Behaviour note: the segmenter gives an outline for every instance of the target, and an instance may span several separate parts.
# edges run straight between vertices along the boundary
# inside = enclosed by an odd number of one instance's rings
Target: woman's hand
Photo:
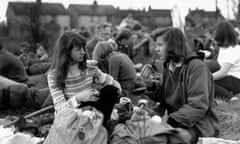
[[[92,76],[98,79],[101,77],[102,73],[100,69],[96,66],[89,65],[87,66],[88,68],[93,70]]]
[[[94,77],[95,77],[99,80],[102,75],[102,73],[100,69],[96,68],[94,70],[94,75],[93,73]]]
[[[154,83],[154,80],[151,78],[147,78],[149,79],[143,79],[144,83],[145,83],[146,87],[152,87]]]
[[[87,89],[83,91],[76,95],[76,98],[77,102],[85,102],[92,101],[96,101],[100,98],[98,97],[99,95],[99,91],[95,89]]]
[[[151,87],[155,84],[161,84],[161,78],[157,79],[154,77],[150,75],[148,78],[143,78],[143,82],[145,83],[146,87]]]

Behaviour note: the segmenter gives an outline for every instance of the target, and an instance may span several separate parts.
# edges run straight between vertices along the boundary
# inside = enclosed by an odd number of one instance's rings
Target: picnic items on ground
[[[56,115],[54,123],[51,128],[50,132],[45,141],[44,144],[107,144],[108,137],[107,134],[107,130],[102,126],[103,118],[103,114],[94,108],[92,107],[87,106],[80,109],[66,109],[60,112]]]
[[[124,144],[128,143],[129,144],[154,144],[152,143],[166,144],[170,142],[173,143],[177,143],[188,144],[190,140],[191,137],[186,133],[180,129],[174,128],[169,125],[165,122],[160,117],[155,115],[151,117],[147,111],[142,108],[144,107],[140,107],[138,110],[134,111],[130,119],[125,122],[126,123],[121,123],[116,125],[110,138],[110,144]]]
[[[35,137],[31,135],[30,134],[17,132],[18,133],[13,132],[15,131],[14,128],[5,128],[2,126],[0,126],[0,143],[3,144],[40,144],[38,143],[43,142],[44,138]]]

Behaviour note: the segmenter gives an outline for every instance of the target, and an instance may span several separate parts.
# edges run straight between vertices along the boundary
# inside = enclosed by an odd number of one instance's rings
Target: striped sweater
[[[48,83],[50,90],[51,96],[52,96],[55,109],[56,113],[68,107],[77,107],[78,105],[77,101],[76,100],[76,94],[80,94],[83,90],[88,89],[94,88],[94,86],[103,87],[107,85],[112,85],[116,87],[121,91],[121,88],[119,83],[113,79],[110,75],[103,73],[101,75],[99,79],[96,83],[93,83],[93,78],[90,74],[94,71],[90,69],[87,69],[85,74],[77,76],[71,77],[68,75],[65,81],[65,86],[64,90],[63,90],[56,86],[55,75],[54,70],[50,71],[48,75]]]

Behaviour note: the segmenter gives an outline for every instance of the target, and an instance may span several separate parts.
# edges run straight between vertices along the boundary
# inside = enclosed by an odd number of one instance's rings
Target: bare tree
[[[41,0],[38,0],[34,3],[30,3],[24,11],[26,17],[17,23],[21,25],[20,26],[21,32],[26,34],[25,37],[29,39],[27,40],[32,42],[30,43],[33,43],[33,47],[32,51],[36,50],[37,43],[42,42],[40,43],[44,43],[47,48],[51,48],[49,50],[50,54],[52,49],[59,34],[60,28],[60,27],[56,21],[54,19],[48,22],[46,22],[45,18],[42,12],[42,6]]]
[[[41,34],[42,36],[41,25],[40,17],[41,11],[41,0],[37,0],[37,2],[30,7],[30,11],[29,15],[30,21],[30,27],[33,40],[34,44],[35,49],[36,48],[36,44],[42,41],[42,39]]]
[[[33,47],[35,51],[37,43],[42,42],[43,38],[42,39],[43,32],[41,29],[42,25],[41,20],[41,0],[38,0],[34,3],[28,3],[25,8],[24,11],[24,18],[19,21],[20,27],[20,32],[24,33],[29,40],[33,42]]]
[[[6,37],[8,34],[8,28],[6,22],[2,21],[1,23],[0,21],[0,37]]]
[[[55,43],[59,35],[60,30],[60,26],[57,24],[55,20],[53,20],[47,23],[42,24],[41,29],[42,33],[41,34],[41,39],[43,43],[44,43],[46,47],[47,46],[49,54],[51,55],[52,53],[53,48],[55,45]]]

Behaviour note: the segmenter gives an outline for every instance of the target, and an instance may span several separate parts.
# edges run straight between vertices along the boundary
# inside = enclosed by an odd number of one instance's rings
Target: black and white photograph
[[[0,0],[0,144],[240,144],[240,0]]]

